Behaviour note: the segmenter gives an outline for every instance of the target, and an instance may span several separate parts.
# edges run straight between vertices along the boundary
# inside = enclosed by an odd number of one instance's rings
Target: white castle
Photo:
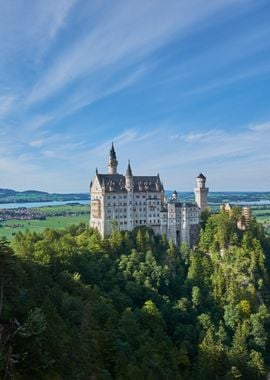
[[[200,217],[201,211],[208,207],[208,203],[207,198],[209,189],[205,187],[206,178],[202,173],[196,178],[197,186],[194,190],[195,194],[195,203],[181,203],[176,191],[174,191],[170,199],[165,199],[163,185],[158,174],[155,176],[134,176],[129,161],[125,176],[117,173],[118,163],[113,143],[109,154],[108,169],[108,174],[100,174],[96,169],[96,174],[90,185],[91,205],[90,226],[97,229],[102,237],[110,234],[115,226],[121,230],[126,230],[130,231],[139,226],[147,226],[152,228],[156,234],[165,234],[169,240],[173,240],[176,245],[184,243],[192,247],[198,238],[200,227]]]

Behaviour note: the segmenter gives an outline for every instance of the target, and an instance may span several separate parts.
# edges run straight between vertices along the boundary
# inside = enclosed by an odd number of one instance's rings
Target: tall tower
[[[128,165],[125,177],[125,186],[127,190],[128,191],[130,192],[133,188],[133,176],[130,164],[130,161],[128,161]]]
[[[118,162],[117,160],[115,151],[113,143],[112,144],[109,155],[108,168],[108,174],[117,174],[117,170]]]
[[[173,202],[177,202],[178,200],[178,194],[176,190],[174,190],[174,192],[172,194],[172,200]]]
[[[195,200],[198,207],[202,210],[203,210],[208,207],[208,194],[209,188],[205,187],[206,179],[206,178],[201,172],[198,177],[196,179],[196,183],[197,187],[194,190],[195,196]]]

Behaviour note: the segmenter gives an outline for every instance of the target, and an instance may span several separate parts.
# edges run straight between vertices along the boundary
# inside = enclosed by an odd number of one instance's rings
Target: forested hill
[[[193,252],[184,246],[179,249],[162,237],[154,236],[151,230],[142,228],[131,232],[122,233],[115,231],[103,242],[94,230],[89,231],[85,225],[74,226],[64,231],[47,230],[41,234],[31,233],[17,234],[11,246],[2,240],[0,247],[0,284],[3,291],[0,300],[0,353],[0,364],[1,378],[52,380],[120,379],[125,380],[143,379],[148,380],[177,379],[181,380],[200,379],[264,379],[269,365],[270,299],[269,287],[270,249],[261,227],[252,219],[249,231],[241,232],[236,228],[237,212],[230,216],[224,212],[209,217],[205,215],[204,226],[197,249]]]
[[[43,192],[44,191],[29,190],[20,192],[15,190],[7,189],[0,188],[0,208],[2,203],[20,203],[37,202],[60,201],[70,201],[85,200],[89,199],[89,193],[75,193],[63,194]]]

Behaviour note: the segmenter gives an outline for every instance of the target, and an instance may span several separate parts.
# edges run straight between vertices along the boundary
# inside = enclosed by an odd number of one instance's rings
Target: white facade
[[[133,230],[133,228],[140,226],[147,226],[152,228],[156,234],[164,234],[178,245],[184,243],[192,246],[196,240],[200,226],[200,213],[202,204],[207,206],[207,195],[208,191],[200,191],[206,187],[200,187],[198,193],[201,197],[197,196],[197,189],[195,190],[196,200],[197,204],[185,203],[180,203],[176,192],[174,192],[172,198],[166,202],[164,199],[164,191],[163,186],[158,175],[154,176],[133,176],[131,168],[129,164],[125,175],[117,174],[117,160],[113,145],[112,146],[109,157],[108,174],[100,174],[97,172],[90,186],[91,202],[90,226],[97,229],[103,237],[111,233],[114,226],[122,230]]]

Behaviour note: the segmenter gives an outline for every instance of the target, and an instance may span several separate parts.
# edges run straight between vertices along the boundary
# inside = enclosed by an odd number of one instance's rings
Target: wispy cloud
[[[101,19],[96,21],[95,29],[90,29],[83,39],[81,37],[74,40],[65,50],[60,52],[48,69],[36,83],[27,100],[28,105],[40,101],[59,92],[76,81],[81,80],[94,73],[110,69],[112,73],[119,69],[119,65],[123,68],[141,60],[161,46],[176,34],[180,32],[184,33],[189,28],[223,7],[231,3],[237,3],[241,1],[227,1],[223,0],[218,2],[208,0],[203,7],[198,6],[199,0],[192,0],[187,3],[183,1],[172,1],[169,6],[161,1],[147,3],[139,1],[135,3],[121,1],[109,9]],[[140,23],[140,28],[136,27]]]
[[[14,54],[18,55],[23,54],[24,58],[30,59],[35,61],[39,55],[47,50],[59,32],[65,25],[66,20],[70,11],[77,0],[59,0],[56,2],[52,0],[47,0],[46,2],[38,1],[31,2],[26,8],[24,1],[16,0],[13,2],[1,2],[0,27],[0,36],[1,40],[0,55],[5,59],[9,59],[10,55]],[[31,57],[29,57],[32,52],[36,53]]]
[[[264,123],[252,125],[250,126],[250,130],[252,131],[259,132],[270,131],[270,122],[266,122]]]
[[[7,114],[11,111],[15,102],[16,98],[15,96],[11,95],[0,95],[0,118],[4,117]]]
[[[0,123],[0,175],[3,183],[28,187],[28,183],[43,189],[82,191],[95,167],[106,170],[107,155],[112,139],[118,150],[120,170],[124,168],[129,157],[137,173],[161,173],[167,186],[187,187],[191,172],[208,168],[212,175],[218,172],[218,165],[229,168],[232,161],[250,175],[256,162],[268,159],[269,122],[261,123],[256,120],[270,120],[267,105],[268,55],[270,29],[268,21],[254,22],[249,11],[261,8],[251,0],[205,0],[203,6],[201,0],[174,0],[166,3],[162,0],[129,2],[122,0],[111,3],[104,0],[85,2],[79,0],[35,1],[27,8],[22,0],[1,3],[0,24]],[[237,99],[237,108],[230,100],[244,83],[249,85],[260,82],[263,91],[255,93],[254,87],[245,93],[245,99],[251,98],[247,106],[242,105],[242,115],[238,114],[242,99]],[[235,130],[226,130],[227,115],[235,116]],[[221,104],[225,98],[228,103],[221,111],[214,103]],[[243,165],[244,156],[250,165],[250,170]],[[74,180],[71,185],[70,172]]]
[[[215,130],[208,130],[210,131],[198,132],[200,133],[193,131],[181,136],[180,134],[179,138],[187,142],[204,142],[214,140],[212,139],[222,138],[223,135],[224,137],[224,133],[223,131]]]

